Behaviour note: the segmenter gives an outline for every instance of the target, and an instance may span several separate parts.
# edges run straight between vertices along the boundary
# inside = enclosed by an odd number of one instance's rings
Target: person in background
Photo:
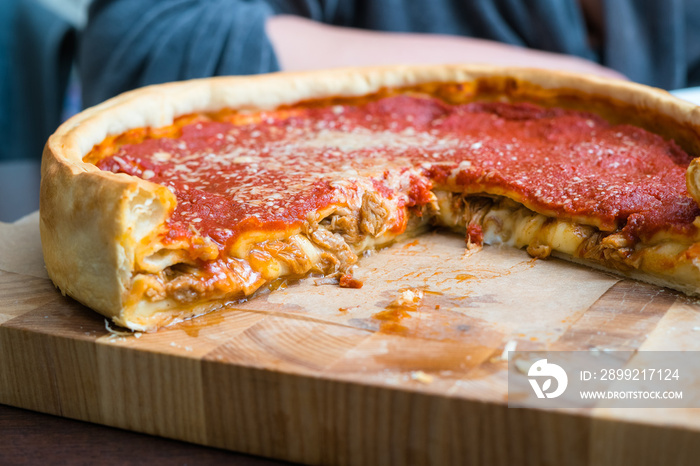
[[[85,10],[89,0],[0,0],[0,137],[3,142],[0,146],[0,162],[7,160],[37,160],[41,158],[42,149],[48,137],[63,119],[76,111],[78,102],[67,92],[76,51],[76,31],[80,29],[85,19]]]
[[[557,68],[626,78],[666,89],[700,85],[700,0],[93,0],[87,24],[81,36],[78,58],[84,107],[93,105],[127,90],[149,84],[219,75],[234,75],[354,65],[410,63],[476,62]]]

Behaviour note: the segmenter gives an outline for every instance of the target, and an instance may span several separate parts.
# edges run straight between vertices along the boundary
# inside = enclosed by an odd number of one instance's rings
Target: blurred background
[[[1,0],[0,5],[0,97],[3,109],[0,113],[0,136],[3,142],[0,146],[0,160],[39,158],[45,141],[61,121],[80,108],[79,87],[77,83],[74,62],[76,47],[76,31],[84,25],[90,0]]]
[[[80,109],[80,95],[75,68],[76,42],[76,33],[85,23],[87,10],[90,0],[0,0],[0,142],[0,201],[0,221],[12,221],[38,208],[38,189],[21,189],[28,184],[39,187],[39,165],[44,144],[47,138],[63,120]],[[27,193],[22,196],[17,196],[21,192]]]

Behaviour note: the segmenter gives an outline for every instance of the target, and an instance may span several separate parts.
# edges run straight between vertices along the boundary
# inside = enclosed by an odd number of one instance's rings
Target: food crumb
[[[363,282],[354,278],[350,274],[346,274],[340,277],[339,282],[340,287],[347,288],[353,288],[357,289],[362,288]]]
[[[510,353],[515,351],[517,345],[517,341],[511,340],[506,343],[502,352],[499,356],[492,357],[489,362],[496,363],[502,361],[508,361],[510,357]]]
[[[433,376],[426,373],[422,371],[414,371],[412,372],[411,373],[411,379],[420,382],[424,384],[430,384],[433,382],[434,378]]]
[[[401,291],[399,298],[394,302],[396,305],[401,306],[420,302],[423,298],[423,290],[412,288]]]

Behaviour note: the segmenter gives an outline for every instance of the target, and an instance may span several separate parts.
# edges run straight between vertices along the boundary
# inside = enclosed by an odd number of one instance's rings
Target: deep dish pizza
[[[351,273],[361,254],[434,227],[446,227],[466,235],[467,247],[506,243],[541,258],[552,255],[693,294],[700,294],[700,236],[697,228],[700,170],[692,160],[700,148],[699,110],[660,91],[625,82],[546,71],[469,66],[403,67],[208,79],[150,87],[128,93],[86,111],[66,122],[48,141],[42,166],[41,229],[45,261],[50,277],[62,291],[127,328],[147,331],[245,298],[277,280],[315,275],[330,277],[346,288],[362,286]]]

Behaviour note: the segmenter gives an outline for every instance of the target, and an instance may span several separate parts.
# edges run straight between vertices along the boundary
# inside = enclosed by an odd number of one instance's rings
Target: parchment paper
[[[0,270],[39,278],[48,279],[43,259],[39,229],[39,212],[37,211],[11,223],[0,222]]]
[[[252,300],[238,307],[245,310],[280,311],[310,315],[323,320],[373,330],[384,330],[435,339],[466,337],[470,330],[480,331],[467,336],[473,342],[485,337],[492,344],[495,332],[506,339],[516,336],[543,344],[556,340],[572,321],[576,319],[619,279],[606,274],[559,260],[534,260],[524,251],[506,247],[489,246],[467,255],[463,237],[449,233],[434,232],[404,243],[397,244],[361,259],[354,275],[365,283],[361,289],[347,289],[336,286],[318,286],[312,278]],[[413,306],[397,306],[406,290],[423,294]]]

